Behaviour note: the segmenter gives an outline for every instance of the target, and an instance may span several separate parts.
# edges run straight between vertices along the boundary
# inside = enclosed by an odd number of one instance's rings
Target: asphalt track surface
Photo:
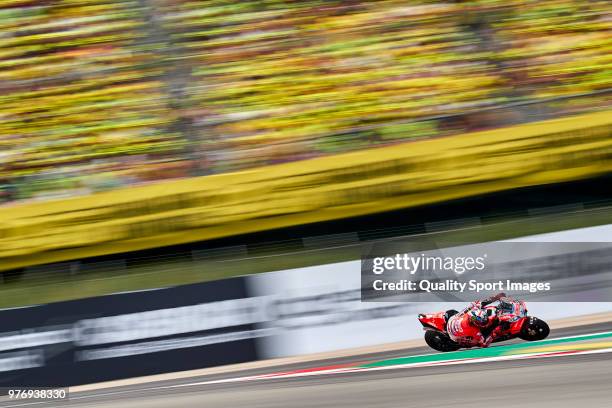
[[[612,353],[593,354],[522,360],[514,360],[443,366],[403,368],[385,371],[373,371],[257,381],[251,382],[196,385],[187,385],[199,382],[351,362],[363,362],[432,352],[425,347],[313,362],[295,365],[197,377],[82,392],[71,394],[70,401],[29,403],[1,402],[0,407],[53,407],[57,406],[111,408],[166,408],[175,407],[236,408],[349,407],[353,408],[430,407],[540,407],[612,408]],[[558,329],[552,332],[550,338],[608,331],[612,329],[612,323]],[[164,388],[184,383],[182,387]]]

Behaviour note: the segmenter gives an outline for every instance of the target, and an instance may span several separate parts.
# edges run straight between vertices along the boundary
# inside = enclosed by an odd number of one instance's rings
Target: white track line
[[[367,368],[359,367],[350,367],[308,372],[301,372],[284,375],[274,376],[270,376],[270,374],[232,378],[175,385],[151,387],[142,389],[127,390],[99,393],[95,393],[91,395],[75,396],[70,396],[69,400],[77,400],[120,395],[146,391],[205,385],[242,382],[272,379],[282,379],[333,374],[346,373],[350,373],[424,367],[429,366],[438,366],[468,364],[511,360],[561,357],[612,352],[612,348],[606,348],[595,350],[580,350],[567,355],[564,351],[552,352],[548,351],[535,354],[520,354],[505,356],[477,358],[448,360],[432,362],[414,363]],[[5,405],[5,407],[18,407],[45,404],[49,404],[50,401],[37,401],[11,405]]]
[[[297,372],[272,376],[270,374],[262,375],[230,378],[169,386],[167,388],[175,388],[193,386],[255,381],[275,379],[284,379],[325,375],[363,372],[424,367],[466,364],[490,362],[513,360],[572,356],[588,354],[612,352],[612,347],[598,350],[582,350],[570,353],[562,352],[564,351],[555,352],[545,351],[547,352],[518,354],[503,356],[475,358],[456,359],[431,362],[425,362],[402,364],[377,367],[348,367],[317,371]]]

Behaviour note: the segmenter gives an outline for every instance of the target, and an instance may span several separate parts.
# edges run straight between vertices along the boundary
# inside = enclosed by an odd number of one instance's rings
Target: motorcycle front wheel
[[[524,340],[531,341],[543,340],[549,335],[550,331],[548,324],[544,321],[535,317],[529,317],[523,326],[519,335],[520,338]]]
[[[427,330],[424,337],[427,344],[433,349],[439,351],[444,352],[457,351],[460,347],[459,345],[451,340],[447,334],[440,332],[432,330]]]

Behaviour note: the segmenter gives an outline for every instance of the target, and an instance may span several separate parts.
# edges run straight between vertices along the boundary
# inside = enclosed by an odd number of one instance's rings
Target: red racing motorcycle
[[[494,343],[508,340],[518,338],[528,341],[542,340],[548,336],[550,332],[548,324],[544,321],[532,316],[528,316],[525,302],[508,298],[503,298],[498,301],[498,305],[489,305],[484,308],[488,313],[497,315],[500,319],[503,315],[502,329],[493,340]],[[450,317],[458,313],[455,309],[446,311],[428,314],[419,314],[418,319],[423,326],[425,333],[424,337],[427,344],[432,348],[438,351],[444,352],[455,351],[465,346],[455,342],[450,338],[447,332],[447,324]],[[483,333],[483,336],[487,336],[492,332],[493,328],[487,333]]]

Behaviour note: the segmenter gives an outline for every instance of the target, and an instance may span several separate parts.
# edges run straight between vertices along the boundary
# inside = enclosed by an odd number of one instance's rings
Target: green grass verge
[[[360,259],[362,243],[356,242],[337,246],[328,244],[323,247],[306,250],[269,248],[261,251],[256,255],[231,256],[227,255],[211,259],[195,260],[183,258],[162,258],[146,260],[133,267],[106,267],[94,272],[72,274],[64,273],[30,273],[18,280],[0,285],[0,308],[15,307],[95,296],[119,292],[139,290],[207,281],[236,276]],[[451,230],[426,234],[430,238],[444,242],[471,243],[491,241],[529,235],[612,223],[612,207],[599,208],[560,214],[542,215],[519,218],[496,219],[479,225],[471,226],[458,226]]]

